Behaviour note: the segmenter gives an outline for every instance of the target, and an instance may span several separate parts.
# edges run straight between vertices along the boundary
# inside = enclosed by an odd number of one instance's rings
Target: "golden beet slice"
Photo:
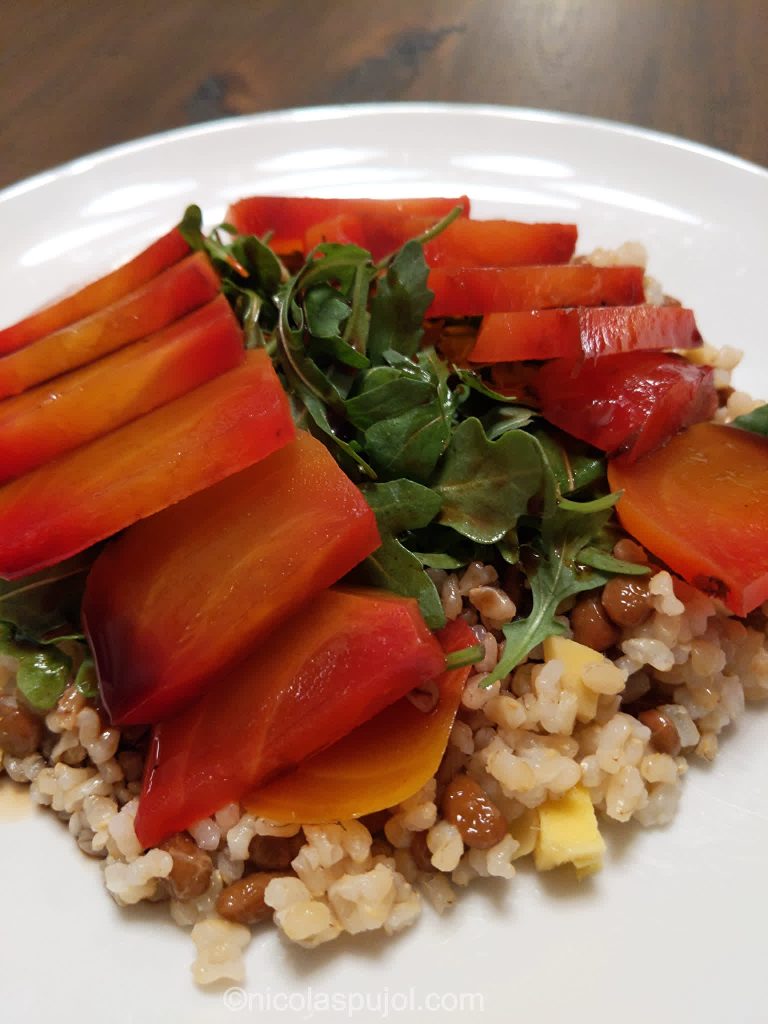
[[[692,585],[722,598],[736,615],[746,615],[768,598],[768,439],[738,428],[701,422],[677,434],[665,446],[628,465],[623,461],[608,464],[611,489],[624,491],[616,509],[626,531]]]
[[[1,487],[0,492],[0,577],[21,577],[60,561],[266,457],[293,438],[295,431],[285,394],[265,351],[249,352],[244,363],[178,399]]]

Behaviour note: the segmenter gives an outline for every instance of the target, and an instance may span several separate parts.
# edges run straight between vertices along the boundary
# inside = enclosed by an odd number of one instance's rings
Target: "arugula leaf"
[[[416,480],[426,480],[432,473],[450,438],[452,405],[445,380],[439,378],[430,365],[420,365],[408,359],[394,366],[376,366],[363,375],[358,395],[346,401],[345,406],[348,419],[361,433],[361,444],[376,469],[383,475],[391,477],[409,477]]]
[[[279,318],[278,322],[279,358],[288,383],[292,387],[302,389],[314,395],[331,409],[343,414],[343,401],[338,391],[327,376],[307,354],[304,337],[305,323],[305,314],[296,297],[293,285],[278,292]]]
[[[221,224],[206,236],[202,230],[203,216],[198,205],[189,205],[178,226],[178,230],[193,250],[205,252],[223,276],[228,277],[234,273],[239,278],[243,288],[256,288],[264,294],[274,294],[281,282],[283,275],[283,268],[278,258],[265,242],[253,235],[239,235],[230,225]],[[224,243],[221,238],[221,230],[233,235],[232,243]]]
[[[327,284],[321,283],[307,291],[304,303],[307,329],[314,338],[330,339],[341,336],[343,325],[350,315],[350,306],[338,290]]]
[[[486,561],[494,558],[491,546],[480,545],[461,535],[451,528],[433,522],[423,528],[411,530],[403,543],[419,560],[425,567],[451,570],[463,567],[473,561]]]
[[[377,474],[360,453],[359,448],[339,437],[330,422],[324,405],[316,395],[298,383],[294,383],[293,391],[291,395],[293,416],[298,428],[307,429],[312,423],[322,435],[328,438],[341,454],[345,456],[371,480],[377,479]]]
[[[322,338],[311,337],[308,346],[308,351],[314,356],[322,356],[339,362],[355,369],[367,369],[370,364],[367,358],[340,337]]]
[[[427,553],[417,551],[407,548],[418,560],[421,565],[426,568],[440,569],[449,571],[461,568],[467,563],[463,560],[450,555],[446,553],[433,552]]]
[[[436,587],[417,559],[394,538],[388,537],[383,542],[380,548],[365,560],[356,575],[360,581],[403,596],[415,598],[418,602],[421,613],[428,627],[433,630],[442,628],[447,622]]]
[[[71,673],[71,660],[56,647],[30,653],[19,659],[16,684],[28,702],[36,709],[48,711],[55,707],[66,687]]]
[[[55,707],[69,680],[72,666],[71,659],[55,646],[43,647],[19,642],[10,623],[0,621],[0,653],[18,659],[16,685],[29,703],[38,710],[47,711]]]
[[[484,686],[489,686],[514,670],[536,646],[550,636],[562,635],[565,628],[555,620],[556,609],[565,598],[584,590],[593,589],[606,581],[606,577],[584,571],[578,572],[568,559],[566,551],[560,549],[542,557],[536,571],[530,579],[533,602],[531,613],[527,618],[506,624],[503,628],[505,640],[504,652],[497,665],[484,681]]]
[[[532,422],[536,415],[534,411],[524,406],[494,406],[491,411],[480,418],[484,429],[489,440],[496,440],[509,431],[525,428]]]
[[[306,262],[294,279],[300,289],[309,289],[319,283],[334,283],[343,294],[349,296],[354,290],[360,267],[366,268],[369,281],[373,280],[377,271],[371,261],[370,253],[354,244],[331,243],[321,243],[309,254]],[[367,290],[363,298],[367,300]]]
[[[768,437],[768,404],[764,404],[751,412],[737,417],[732,421],[731,425],[760,435]]]
[[[525,513],[529,501],[539,490],[542,480],[542,466],[538,446],[530,435],[522,431],[510,431],[494,442],[486,437],[481,424],[476,418],[468,418],[455,429],[441,466],[432,485],[444,501],[439,521],[475,541],[487,543],[498,541],[514,529],[520,516]]]
[[[615,558],[610,552],[593,545],[588,545],[579,552],[579,560],[582,565],[589,566],[602,572],[625,575],[646,575],[651,572],[649,567],[641,564],[633,563]]]
[[[368,503],[375,513],[380,532],[397,535],[426,526],[434,520],[440,510],[441,500],[438,494],[429,488],[408,479],[397,479],[385,483],[365,485],[361,488]]]
[[[365,339],[357,336],[358,349],[353,348],[345,336],[312,338],[310,328],[312,324],[323,334],[340,329],[343,321],[342,303],[350,319],[356,314],[352,306],[366,300],[357,294],[360,280],[365,283],[364,294],[375,272],[368,253],[356,246],[325,244],[315,248],[311,258],[294,278],[279,290],[276,299],[279,314],[276,334],[277,356],[290,393],[297,423],[307,418],[370,478],[376,479],[375,472],[356,447],[342,439],[330,420],[329,412],[341,421],[345,418],[344,395],[333,377],[333,367],[323,371],[309,350],[314,345],[313,353],[342,359],[348,365],[359,368],[367,364],[363,351]],[[358,327],[366,320],[357,316]],[[317,300],[311,296],[319,290]]]
[[[378,281],[376,293],[370,304],[370,322],[368,340],[368,352],[372,363],[379,363],[385,351],[394,350],[406,356],[413,356],[418,350],[423,333],[423,320],[434,296],[427,286],[428,268],[424,258],[422,245],[416,241],[408,241],[388,264],[384,277]]]
[[[366,485],[362,489],[366,499],[376,515],[382,542],[381,547],[364,561],[353,574],[356,579],[374,586],[384,587],[392,592],[417,599],[428,628],[437,629],[445,625],[445,617],[436,587],[423,568],[418,558],[405,548],[397,537],[409,530],[425,526],[432,521],[439,511],[441,503],[439,496],[428,488],[407,479],[400,479],[381,484]]]
[[[577,491],[606,477],[604,460],[587,447],[558,431],[539,429],[531,432],[541,445],[542,453],[555,479],[558,495],[563,495]]]
[[[205,235],[202,229],[203,221],[202,211],[198,205],[192,203],[186,209],[178,227],[179,232],[193,250],[205,252],[212,260],[238,270],[244,277],[247,272],[243,267],[235,268],[233,260],[216,233],[212,232],[210,237]]]
[[[544,546],[539,538],[531,544],[534,568],[527,572],[533,599],[532,610],[527,618],[515,620],[503,627],[505,641],[504,652],[497,665],[484,681],[484,686],[489,686],[509,673],[524,660],[531,650],[548,637],[563,634],[564,628],[555,618],[557,608],[564,599],[580,592],[602,586],[607,580],[607,576],[585,565],[580,558],[581,552],[601,530],[607,518],[606,512],[589,515],[567,512],[556,513],[556,521],[552,526],[554,542],[550,547]]]
[[[77,690],[86,698],[92,699],[98,697],[98,685],[94,661],[90,656],[86,656],[80,665],[75,676],[74,683]]]
[[[227,298],[243,328],[245,348],[249,350],[266,347],[267,343],[262,327],[263,313],[265,306],[265,300],[254,291],[243,289],[226,281],[221,281],[222,292]]]
[[[273,297],[281,286],[284,273],[282,265],[273,251],[258,237],[251,235],[237,235],[225,250],[248,272],[241,285],[244,290],[253,290],[267,298]]]
[[[202,231],[202,213],[198,206],[192,205],[187,208],[178,228],[180,232],[193,250],[205,252],[221,278],[221,287],[243,326],[247,348],[263,347],[266,343],[262,328],[270,331],[274,330],[277,315],[273,300],[285,275],[285,270],[275,254],[263,240],[251,235],[238,235],[230,225],[220,225],[207,236]],[[234,236],[231,242],[225,243],[221,237],[222,230]]]
[[[511,530],[510,533],[497,542],[496,548],[504,561],[510,565],[517,565],[520,560],[520,547],[515,533]]]
[[[462,399],[462,394],[460,390],[453,392],[449,386],[450,373],[448,367],[437,355],[434,349],[430,347],[422,350],[416,358],[421,369],[430,376],[431,381],[437,381],[437,395],[443,409],[446,420],[451,425],[457,409]],[[390,364],[403,366],[407,360],[390,351],[384,354]]]
[[[515,406],[520,400],[513,396],[506,395],[494,389],[483,380],[481,376],[474,371],[463,368],[456,368],[456,373],[463,384],[483,396],[503,405]],[[524,406],[519,406],[520,413],[526,412],[530,421],[536,414],[535,410]]]
[[[344,331],[343,340],[346,344],[362,353],[366,353],[370,326],[370,314],[368,310],[368,296],[372,278],[371,265],[367,262],[358,263],[352,283],[349,290],[351,310]]]

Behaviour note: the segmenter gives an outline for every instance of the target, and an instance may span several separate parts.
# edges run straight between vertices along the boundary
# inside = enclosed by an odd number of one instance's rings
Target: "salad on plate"
[[[516,861],[530,857],[539,871],[567,867],[580,878],[600,870],[605,852],[600,819],[662,826],[673,817],[691,758],[714,759],[721,733],[751,701],[768,695],[768,407],[730,386],[739,352],[705,343],[693,313],[648,276],[640,244],[576,255],[576,225],[473,219],[468,197],[380,200],[252,197],[233,203],[225,223],[206,233],[198,207],[131,261],[0,333],[0,766],[61,818],[83,852],[101,861],[107,889],[120,906],[167,900],[173,920],[192,930],[198,983],[240,978],[252,926],[271,919],[287,939],[309,947],[377,928],[393,935],[415,921],[425,900],[442,914],[475,877],[514,878]]]

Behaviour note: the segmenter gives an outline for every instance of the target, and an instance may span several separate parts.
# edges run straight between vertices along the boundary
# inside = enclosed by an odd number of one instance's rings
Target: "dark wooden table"
[[[502,103],[576,112],[638,124],[686,136],[768,165],[768,59],[765,42],[766,0],[386,0],[175,0],[0,0],[0,187],[87,152],[148,133],[227,115],[304,105],[385,100],[433,100]]]

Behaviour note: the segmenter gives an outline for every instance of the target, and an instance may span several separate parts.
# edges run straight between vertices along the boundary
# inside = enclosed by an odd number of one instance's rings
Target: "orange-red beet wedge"
[[[244,364],[208,382],[184,396],[0,488],[0,577],[17,578],[58,562],[152,514],[255,463],[291,440],[295,433],[287,399],[265,352],[248,353]]]
[[[444,668],[444,652],[424,623],[415,601],[379,591],[326,590],[317,596],[308,612],[299,612],[286,621],[234,669],[213,680],[200,700],[177,716],[155,727],[136,822],[137,835],[144,846],[151,846],[243,796],[263,782],[291,768],[340,739],[413,688],[439,676]]]
[[[100,554],[89,577],[83,608],[83,621],[95,655],[103,701],[115,723],[157,722],[191,701],[212,677],[237,660],[303,604],[310,601],[309,617],[313,616],[312,598],[338,580],[380,545],[375,516],[360,493],[320,442],[302,431],[294,441],[258,464],[132,527]]]
[[[429,712],[419,711],[408,698],[402,698],[328,748],[304,762],[292,772],[278,778],[245,797],[243,803],[250,812],[276,821],[319,824],[351,819],[393,806],[413,795],[436,773],[444,753],[470,667],[445,671],[438,680],[439,696],[437,705]],[[436,635],[447,654],[476,643],[474,634],[462,620],[455,620]]]
[[[238,201],[230,207],[227,218],[240,232],[262,236],[271,231],[270,245],[276,252],[304,251],[306,232],[314,225],[342,215],[358,217],[373,230],[375,226],[385,224],[392,218],[401,219],[406,216],[426,217],[430,223],[435,223],[460,205],[468,215],[470,205],[467,196],[451,198],[422,198],[393,200],[255,196]]]
[[[153,333],[214,298],[219,293],[219,279],[204,254],[197,253],[172,266],[143,286],[95,313],[0,358],[0,398],[17,394],[32,386],[84,365],[129,343]]]
[[[700,346],[702,342],[692,310],[673,306],[643,306],[540,310],[525,312],[493,313],[484,317],[474,347],[468,357],[470,362],[491,363],[585,356],[591,358],[608,354],[653,349],[684,349]]]
[[[132,344],[85,367],[0,402],[0,483],[5,483],[176,398],[244,361],[243,335],[226,299],[221,295],[212,302],[144,340]]]
[[[646,351],[635,351],[592,359],[557,359],[544,363],[535,375],[532,386],[538,397],[542,416],[551,423],[575,437],[630,462],[663,444],[678,431],[691,424],[712,418],[718,405],[712,367],[694,365],[678,355]]]
[[[663,447],[631,465],[609,462],[609,479],[612,489],[624,491],[616,509],[621,523],[629,533],[677,573],[698,588],[722,598],[734,613],[744,616],[768,599],[768,444],[767,438],[728,426],[700,423],[676,435]]]
[[[429,274],[428,286],[434,293],[434,300],[426,314],[430,317],[453,317],[476,316],[493,313],[577,306],[633,305],[644,301],[643,272],[642,267],[596,267],[582,263],[578,265],[491,268],[487,267],[435,268]]]
[[[573,224],[551,223],[527,223],[503,220],[476,221],[460,218],[424,246],[425,258],[430,267],[453,266],[504,267],[518,265],[566,263],[573,255],[577,238],[577,227]],[[422,219],[420,231],[425,231],[430,226]]]
[[[461,216],[424,246],[425,259],[430,267],[502,267],[532,264],[555,264],[567,262],[573,254],[577,237],[576,225],[555,223],[527,223],[503,220],[476,221]],[[377,260],[391,253],[410,239],[421,235],[436,223],[437,218],[407,216],[400,219],[395,217],[376,225],[353,215],[344,214],[309,228],[305,237],[305,252],[324,241],[353,243],[371,251],[373,258]]]
[[[135,290],[187,255],[191,249],[175,227],[134,258],[108,274],[66,297],[34,313],[15,324],[0,331],[0,354],[11,352],[90,315]]]

